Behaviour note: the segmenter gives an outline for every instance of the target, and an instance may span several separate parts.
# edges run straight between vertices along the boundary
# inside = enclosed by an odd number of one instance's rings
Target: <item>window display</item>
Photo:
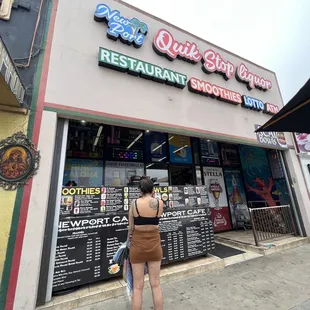
[[[103,160],[95,160],[79,159],[67,158],[65,165],[63,184],[65,186],[101,186],[103,183]]]
[[[74,121],[70,121],[70,124],[68,133],[67,156],[70,157],[87,158],[102,159],[104,154],[103,153],[103,125],[99,125],[91,123]]]
[[[207,139],[201,139],[200,141],[201,155],[201,163],[202,165],[215,166],[219,166],[220,164],[219,151],[218,147],[218,143]]]
[[[190,138],[185,136],[175,135],[169,134],[169,143],[170,161],[171,163],[184,164],[192,164],[192,152]]]
[[[171,179],[171,185],[194,185],[193,167],[181,166],[172,166],[170,167]]]
[[[167,138],[167,134],[162,133],[158,132],[146,132],[145,135],[145,156],[146,162],[159,162],[164,163],[168,161],[168,149]]]
[[[143,161],[143,148],[144,144],[143,131],[135,129],[113,126],[106,126],[105,130],[106,136],[106,143],[105,148],[106,152],[105,157],[107,160],[128,161]]]
[[[146,176],[150,177],[153,182],[154,182],[154,185],[159,186],[167,186],[169,185],[168,174],[168,170],[158,169],[146,169]]]
[[[122,186],[137,185],[140,179],[144,174],[144,163],[129,163],[125,162],[107,161],[105,164],[105,179],[104,186]]]

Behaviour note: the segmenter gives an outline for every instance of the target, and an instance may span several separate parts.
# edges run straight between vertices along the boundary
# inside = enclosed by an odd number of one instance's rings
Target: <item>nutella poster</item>
[[[204,179],[209,192],[209,198],[210,202],[212,219],[213,223],[214,231],[217,232],[231,229],[232,228],[227,198],[224,179],[223,172],[223,168],[213,167],[203,167]]]

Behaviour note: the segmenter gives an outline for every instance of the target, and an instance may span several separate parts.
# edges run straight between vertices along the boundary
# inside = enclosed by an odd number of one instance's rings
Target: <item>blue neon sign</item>
[[[128,19],[120,15],[120,12],[117,10],[111,10],[108,5],[104,4],[98,4],[95,11],[94,16],[94,20],[98,22],[106,22],[108,26],[107,33],[107,37],[115,41],[119,38],[122,43],[131,45],[132,43],[135,48],[140,48],[143,44],[148,31],[147,25],[136,18]]]

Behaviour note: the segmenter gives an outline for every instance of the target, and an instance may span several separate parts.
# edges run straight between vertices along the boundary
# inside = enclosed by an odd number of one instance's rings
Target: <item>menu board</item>
[[[92,214],[101,212],[105,211],[101,207],[101,187],[63,187],[62,190],[60,213],[61,216],[78,215]]]
[[[211,141],[206,139],[202,139],[200,140],[201,156],[201,163],[202,165],[213,166],[219,166],[220,164],[219,152],[218,147],[218,143],[214,141]]]
[[[121,268],[113,262],[113,256],[122,242],[126,240],[127,233],[128,219],[127,215],[105,215],[89,216],[74,218],[70,217],[60,220],[58,228],[58,234],[53,281],[53,292],[88,283],[121,275]]]
[[[140,192],[139,188],[134,186],[126,187],[118,186],[120,187],[63,187],[62,191],[60,213],[61,216],[72,216],[103,213],[120,212],[128,211],[131,201],[140,197]]]
[[[165,211],[160,221],[160,228],[163,251],[163,264],[167,264],[172,262],[205,255],[214,248],[214,238],[212,224],[210,217],[211,213],[210,208],[199,207],[187,209],[181,208]]]
[[[181,207],[188,207],[204,205],[209,205],[209,201],[208,190],[206,186],[159,186],[154,188],[155,198],[160,199],[164,202],[164,206],[168,208]]]
[[[55,292],[77,286],[113,277],[120,277],[122,273],[121,267],[113,262],[113,256],[121,244],[126,240],[128,223],[128,213],[118,213],[120,214],[89,215],[78,217],[73,217],[61,218],[58,227],[58,238],[57,242],[53,283],[53,291]],[[183,208],[167,209],[163,214],[159,223],[164,257],[162,263],[167,264],[172,262],[205,255],[215,247],[212,223],[210,216],[211,212],[209,207],[196,207],[192,208]]]

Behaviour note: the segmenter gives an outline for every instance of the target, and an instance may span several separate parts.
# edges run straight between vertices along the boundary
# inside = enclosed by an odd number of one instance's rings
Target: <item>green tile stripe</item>
[[[9,237],[8,241],[3,273],[2,276],[0,290],[0,310],[5,309],[6,299],[11,271],[17,233],[20,213],[21,204],[23,199],[24,187],[17,189],[17,191],[14,206]],[[35,116],[37,105],[40,83],[43,65],[44,56],[44,52],[40,54],[36,72],[34,80],[34,86],[29,119],[27,132],[27,136],[31,138],[33,133]],[[48,3],[47,14],[47,20],[45,32],[44,37],[44,41],[43,46],[46,46],[47,37],[52,9],[53,1]]]

